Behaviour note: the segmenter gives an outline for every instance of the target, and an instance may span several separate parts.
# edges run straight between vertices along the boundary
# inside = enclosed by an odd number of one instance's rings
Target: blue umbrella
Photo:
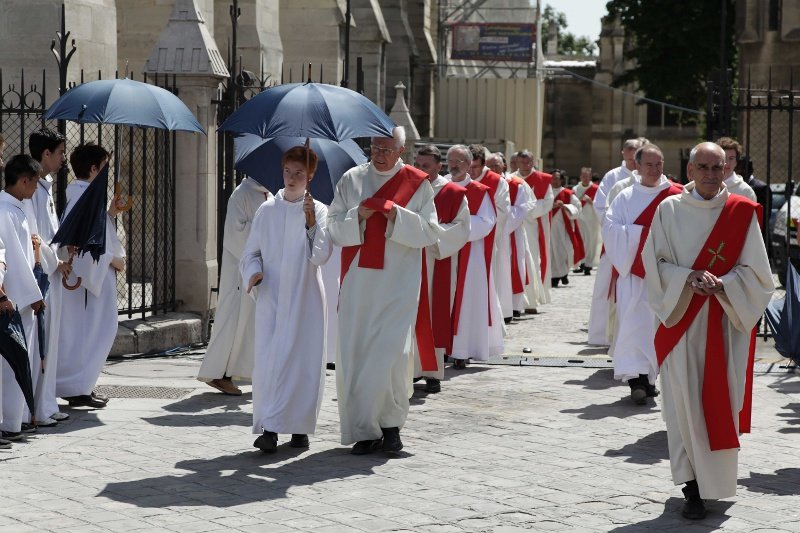
[[[283,137],[324,138],[336,141],[360,137],[391,137],[395,124],[384,112],[364,96],[349,89],[336,86],[309,82],[285,84],[268,89],[247,101],[220,126],[218,130],[239,133],[251,133],[264,138]]]
[[[33,273],[39,287],[43,300],[46,299],[50,284],[48,275],[44,273],[40,259],[40,242],[35,242],[34,246],[35,264],[33,269]],[[45,319],[44,310],[36,314],[38,343],[41,365],[41,372],[44,373],[45,345],[46,341],[45,328]]]
[[[235,168],[258,181],[274,194],[284,186],[281,160],[283,153],[296,146],[305,146],[305,137],[281,137],[270,139],[263,139],[257,135],[245,134],[235,137],[235,149],[236,153]],[[367,158],[358,145],[352,140],[345,140],[339,143],[325,139],[310,139],[310,146],[319,158],[318,166],[310,186],[310,192],[314,198],[328,205],[333,201],[335,187],[344,172],[357,165],[367,162]]]
[[[34,414],[34,396],[31,372],[24,329],[19,312],[15,309],[12,314],[0,313],[0,354],[6,361],[13,371],[16,380],[23,394],[30,412]]]
[[[81,123],[97,123],[157,128],[162,129],[188,131],[204,133],[203,128],[185,104],[170,91],[153,85],[124,78],[120,79],[94,81],[75,86],[54,102],[44,115],[45,119],[70,120]]]
[[[88,252],[96,263],[105,252],[106,245],[108,167],[107,163],[100,172],[90,184],[61,222],[60,226],[51,243],[63,246],[76,246],[78,254],[83,255]],[[65,277],[61,282],[69,289],[76,289],[80,284],[80,277],[76,285],[68,285]],[[71,264],[73,256],[71,255],[69,260]]]
[[[765,316],[768,324],[773,333],[776,350],[785,357],[793,360],[796,364],[800,364],[800,327],[794,323],[795,318],[800,319],[800,277],[793,265],[789,261],[785,286],[786,292],[783,298],[771,301],[766,310]]]

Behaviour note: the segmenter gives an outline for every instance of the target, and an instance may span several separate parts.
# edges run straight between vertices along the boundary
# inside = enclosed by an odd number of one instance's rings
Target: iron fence
[[[0,68],[0,131],[6,139],[5,156],[27,152],[27,139],[31,132],[43,127],[60,130],[65,136],[67,153],[80,144],[92,142],[102,145],[118,159],[123,192],[133,197],[133,208],[117,219],[117,233],[126,250],[126,269],[124,275],[117,275],[118,313],[130,317],[172,311],[176,308],[175,273],[175,133],[161,130],[97,124],[80,124],[68,121],[47,121],[43,119],[47,98],[45,71],[31,83],[24,71],[20,72],[19,82],[6,83]],[[58,211],[62,212],[65,185],[74,178],[65,174],[63,179],[57,180],[54,189]],[[166,77],[149,79],[143,80],[176,92]],[[110,172],[109,198],[112,194],[116,177],[112,160]],[[81,71],[81,83],[85,75]]]

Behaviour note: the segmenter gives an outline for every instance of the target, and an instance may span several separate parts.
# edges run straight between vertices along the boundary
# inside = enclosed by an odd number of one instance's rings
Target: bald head
[[[687,167],[688,178],[695,183],[695,189],[700,196],[707,200],[714,198],[720,191],[724,177],[725,151],[718,145],[711,142],[704,142],[697,145],[691,150]]]

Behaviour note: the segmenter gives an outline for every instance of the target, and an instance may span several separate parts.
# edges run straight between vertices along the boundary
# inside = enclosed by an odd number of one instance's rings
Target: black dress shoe
[[[466,368],[466,360],[462,359],[453,359],[453,363],[452,368],[458,370],[462,370]]]
[[[592,267],[588,267],[584,266],[583,268],[583,272],[585,276],[587,276],[591,275]]]
[[[690,480],[682,490],[685,497],[685,501],[681,513],[684,518],[695,520],[699,520],[706,517],[706,511],[704,503],[700,496],[698,486],[696,480]]]
[[[21,432],[24,433],[35,433],[37,430],[36,424],[28,423],[23,422],[21,425]]]
[[[516,311],[516,310],[512,312],[513,316],[513,318],[519,318],[523,315],[522,314],[520,311]]]
[[[309,440],[307,435],[303,434],[293,434],[289,443],[290,447],[297,448],[309,448]]]
[[[558,278],[551,278],[551,284],[552,288],[557,288],[560,279]]]
[[[277,449],[277,445],[278,441],[277,433],[264,430],[262,435],[260,436],[254,441],[253,446],[260,449],[265,453],[275,453]]]
[[[108,401],[104,401],[97,399],[90,395],[81,395],[77,396],[67,397],[62,398],[67,401],[70,407],[89,407],[98,409],[106,407]]]
[[[0,436],[3,440],[14,442],[18,441],[23,440],[25,436],[24,436],[22,432],[1,431]]]
[[[646,390],[647,397],[655,397],[659,396],[660,392],[656,389],[655,385],[650,384],[648,375],[644,374],[640,374],[640,383],[644,385]]]
[[[426,378],[425,392],[430,393],[440,393],[441,389],[440,379],[430,378]]]
[[[327,363],[326,365],[326,369],[329,370],[335,370],[335,363]]]
[[[504,323],[506,324],[510,324],[512,321],[513,317],[504,317]]]
[[[101,401],[107,404],[110,398],[107,396],[99,393],[95,391],[92,391],[91,396],[93,398],[96,400]]]
[[[395,427],[393,428],[382,428],[383,436],[382,451],[387,453],[396,454],[404,448],[399,434],[399,428]]]
[[[561,279],[562,284],[564,285],[568,285],[569,283],[569,281],[568,276],[563,276]]]
[[[381,448],[382,442],[383,439],[376,439],[374,440],[369,440],[359,441],[355,444],[351,450],[351,454],[356,455],[363,455],[370,454],[377,450]]]

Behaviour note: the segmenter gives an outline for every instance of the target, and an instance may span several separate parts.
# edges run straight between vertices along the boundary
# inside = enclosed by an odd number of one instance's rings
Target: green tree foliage
[[[585,36],[575,36],[573,33],[566,31],[567,23],[566,15],[562,12],[557,11],[547,4],[542,14],[542,40],[545,47],[548,38],[551,25],[555,25],[558,32],[558,47],[557,52],[561,55],[595,55],[596,44],[589,38]]]
[[[648,97],[689,108],[704,109],[706,100],[706,82],[712,70],[720,66],[720,34],[721,24],[725,24],[727,65],[732,68],[736,60],[734,0],[611,0],[607,4],[609,15],[618,17],[629,39],[625,54],[627,58],[635,60],[638,65],[614,81],[617,87],[634,82]],[[721,5],[723,1],[727,3],[727,17],[723,23],[721,15]]]

